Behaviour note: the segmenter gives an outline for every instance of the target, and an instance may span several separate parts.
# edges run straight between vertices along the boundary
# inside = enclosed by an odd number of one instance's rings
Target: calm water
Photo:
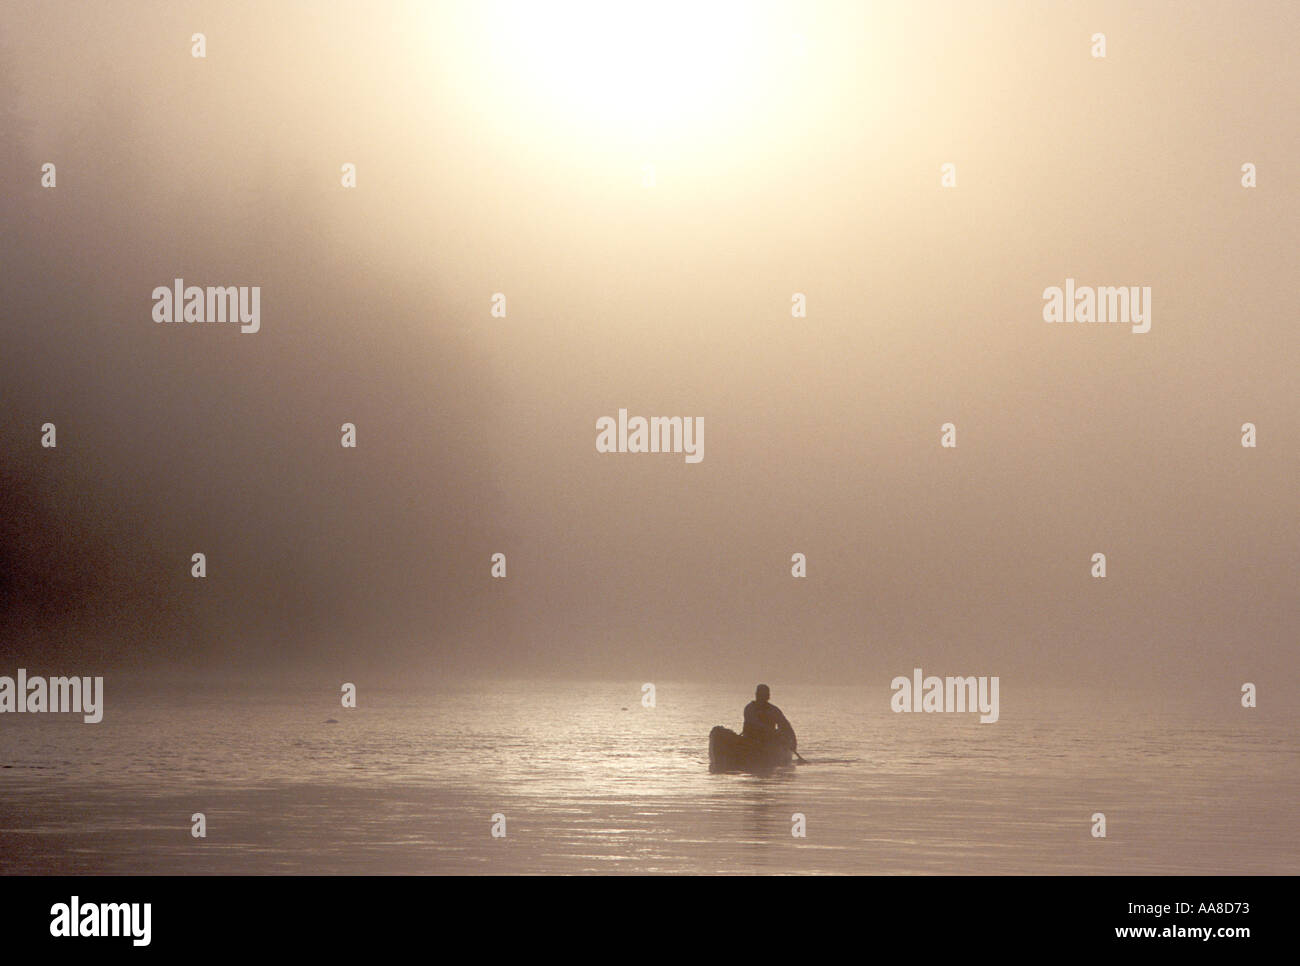
[[[358,710],[343,710],[327,690],[240,691],[206,687],[115,694],[110,678],[104,723],[90,727],[71,715],[3,715],[0,722],[0,869],[8,873],[585,873],[1299,873],[1300,750],[1290,718],[1237,708],[1153,710],[1110,695],[1021,694],[1003,680],[1001,721],[981,726],[973,714],[891,714],[886,690],[774,685],[774,700],[790,715],[810,764],[768,778],[708,774],[706,735],[715,723],[738,728],[747,690],[659,683],[655,710],[641,708],[639,683],[452,684],[397,692],[362,689]],[[207,814],[208,839],[190,837],[190,815]],[[1090,836],[1090,815],[1105,812],[1108,838]],[[792,814],[806,815],[807,838],[791,837]],[[506,838],[490,836],[493,813],[506,815]]]

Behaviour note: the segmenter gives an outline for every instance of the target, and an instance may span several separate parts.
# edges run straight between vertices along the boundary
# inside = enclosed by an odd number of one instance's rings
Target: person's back
[[[760,684],[756,690],[755,699],[745,706],[742,737],[768,743],[778,743],[788,745],[793,751],[797,746],[797,740],[792,726],[778,707],[770,703],[770,689],[765,685]]]

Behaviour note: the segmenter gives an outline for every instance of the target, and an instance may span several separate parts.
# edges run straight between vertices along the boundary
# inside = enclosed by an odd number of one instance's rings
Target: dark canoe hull
[[[765,772],[792,765],[792,754],[788,748],[764,744],[744,738],[727,728],[716,725],[709,734],[709,749],[710,771],[715,772],[735,771],[757,773]]]

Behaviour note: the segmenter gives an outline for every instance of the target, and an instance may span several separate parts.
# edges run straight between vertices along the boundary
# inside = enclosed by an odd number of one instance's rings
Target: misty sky
[[[1030,682],[1236,690],[1243,680],[1295,694],[1300,560],[1297,278],[1297,6],[1292,3],[941,3],[742,6],[751,22],[639,7],[687,47],[636,57],[638,71],[664,71],[664,96],[633,97],[615,72],[639,34],[635,19],[538,53],[551,34],[512,28],[508,13],[470,4],[140,3],[113,7],[18,0],[0,12],[0,659],[58,671],[363,667],[384,672],[886,683],[913,668]],[[151,291],[179,276],[194,285],[261,285],[261,331],[153,323]],[[1044,324],[1042,291],[1065,282],[1152,287],[1152,330]],[[706,458],[596,453],[595,420],[618,413],[704,417]],[[545,75],[560,60],[573,72],[590,41],[602,50],[570,86]],[[507,553],[508,579],[490,579],[489,556]],[[808,579],[790,577],[791,553],[808,555]],[[358,448],[339,446],[341,423],[357,424]],[[208,555],[208,577],[189,577],[193,552]],[[43,422],[57,424],[58,448],[40,448]],[[957,425],[957,449],[939,447],[942,423]],[[1107,553],[1107,579],[1089,577],[1094,552]],[[793,292],[807,293],[808,318],[791,318]],[[40,187],[42,163],[57,164],[57,188]],[[340,187],[342,163],[357,164],[357,188]],[[1242,163],[1258,166],[1258,188],[1240,186]],[[207,58],[190,57],[193,32],[207,34]],[[957,188],[940,188],[942,163],[956,164]],[[507,318],[489,316],[494,292],[508,296]],[[1096,31],[1108,35],[1105,60],[1088,53]],[[1258,448],[1239,445],[1246,421],[1258,426]]]

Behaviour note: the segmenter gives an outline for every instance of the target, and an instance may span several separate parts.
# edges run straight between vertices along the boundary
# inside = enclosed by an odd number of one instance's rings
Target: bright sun
[[[589,0],[585,2],[509,3],[492,10],[496,21],[489,26],[502,69],[510,74],[510,86],[537,109],[563,122],[597,127],[611,134],[671,134],[739,109],[751,99],[754,78],[762,71],[761,34],[755,21],[763,7],[754,3],[665,0],[638,4]]]

